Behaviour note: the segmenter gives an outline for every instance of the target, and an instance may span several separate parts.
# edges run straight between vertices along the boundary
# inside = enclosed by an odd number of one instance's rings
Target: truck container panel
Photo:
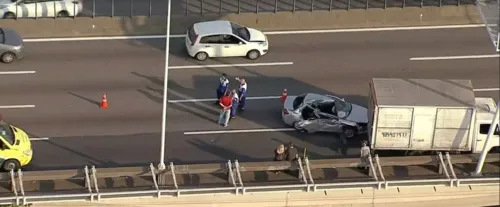
[[[370,85],[368,109],[369,125],[369,136],[372,149],[403,150],[448,150],[467,151],[471,149],[475,116],[475,102],[471,82],[467,80],[408,79],[382,79],[374,78]]]

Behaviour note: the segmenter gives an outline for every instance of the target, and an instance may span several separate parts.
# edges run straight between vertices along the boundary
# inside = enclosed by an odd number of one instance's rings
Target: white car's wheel
[[[259,58],[260,56],[260,52],[257,50],[252,50],[247,53],[247,58],[252,59],[250,60],[255,60]]]
[[[208,58],[208,54],[204,52],[198,52],[195,56],[196,59],[200,61],[203,61],[207,59]]]
[[[16,58],[15,54],[10,52],[6,52],[2,54],[0,58],[3,63],[10,63],[14,62],[14,61]]]

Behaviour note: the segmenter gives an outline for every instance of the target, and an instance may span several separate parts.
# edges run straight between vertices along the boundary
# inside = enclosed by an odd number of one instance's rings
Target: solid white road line
[[[278,66],[293,65],[293,62],[272,62],[270,63],[253,63],[233,64],[224,64],[204,65],[198,65],[178,66],[171,66],[170,65],[169,70],[182,69],[191,69],[210,68],[218,68],[237,67],[250,67],[269,66]]]
[[[485,27],[485,24],[469,24],[465,25],[453,25],[431,26],[398,27],[371,28],[345,29],[316,30],[304,30],[282,31],[274,31],[264,32],[265,34],[270,35],[299,34],[305,34],[328,33],[336,33],[359,32],[366,32],[389,31],[419,30],[440,29],[447,29],[470,28]],[[118,36],[96,37],[87,37],[65,38],[45,38],[29,39],[25,39],[24,42],[53,42],[76,41],[87,41],[110,40],[127,40],[150,39],[157,39],[166,38],[166,35],[149,35],[145,36]],[[184,38],[186,34],[178,34],[176,35],[170,35],[171,38]]]
[[[483,88],[481,89],[473,89],[473,91],[478,92],[494,91],[500,91],[500,88]]]
[[[179,103],[196,102],[205,102],[214,101],[218,100],[213,98],[211,99],[194,99],[176,100],[168,100],[169,103]],[[274,99],[278,99],[282,96],[264,96],[262,97],[247,97],[246,100],[259,100]]]
[[[33,108],[36,106],[34,105],[6,105],[4,106],[0,106],[0,109],[10,109],[25,108]]]
[[[37,72],[35,71],[0,71],[0,75],[12,75],[27,74],[33,74]]]
[[[43,137],[39,138],[30,138],[31,141],[45,141],[51,139],[48,137]]]
[[[296,131],[296,129],[290,128],[278,128],[274,129],[257,129],[237,130],[230,130],[210,131],[202,131],[188,132],[184,132],[184,135],[197,135],[216,134],[222,134],[241,133],[250,133],[269,132],[279,132],[292,131]]]
[[[409,59],[415,61],[424,60],[445,60],[464,59],[472,59],[491,58],[496,58],[500,57],[500,54],[491,54],[489,55],[473,55],[455,56],[450,56],[432,57],[414,57]]]

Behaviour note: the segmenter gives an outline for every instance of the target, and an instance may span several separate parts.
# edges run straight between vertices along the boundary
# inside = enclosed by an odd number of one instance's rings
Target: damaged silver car
[[[308,93],[297,96],[288,96],[284,102],[284,107],[282,111],[282,117],[285,124],[292,126],[298,130],[311,133],[320,132],[343,133],[346,138],[351,138],[361,133],[366,133],[368,120],[367,115],[367,109],[361,106],[347,102],[342,98],[330,95],[323,95],[311,93]]]

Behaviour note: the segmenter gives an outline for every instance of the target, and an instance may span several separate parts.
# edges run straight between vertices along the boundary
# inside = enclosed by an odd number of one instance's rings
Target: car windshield
[[[10,145],[12,145],[14,144],[15,136],[13,132],[11,127],[8,124],[4,123],[0,123],[0,136],[4,138]]]
[[[0,44],[4,44],[5,42],[5,38],[4,34],[3,29],[0,28]]]
[[[231,22],[230,24],[231,24],[233,34],[237,36],[246,41],[250,41],[250,33],[247,28],[237,24]]]
[[[191,42],[191,43],[195,43],[197,36],[194,30],[194,28],[192,25],[188,31],[188,37]]]
[[[335,101],[335,109],[337,114],[339,118],[343,119],[349,116],[351,112],[352,108],[352,105],[350,103],[342,101]]]

